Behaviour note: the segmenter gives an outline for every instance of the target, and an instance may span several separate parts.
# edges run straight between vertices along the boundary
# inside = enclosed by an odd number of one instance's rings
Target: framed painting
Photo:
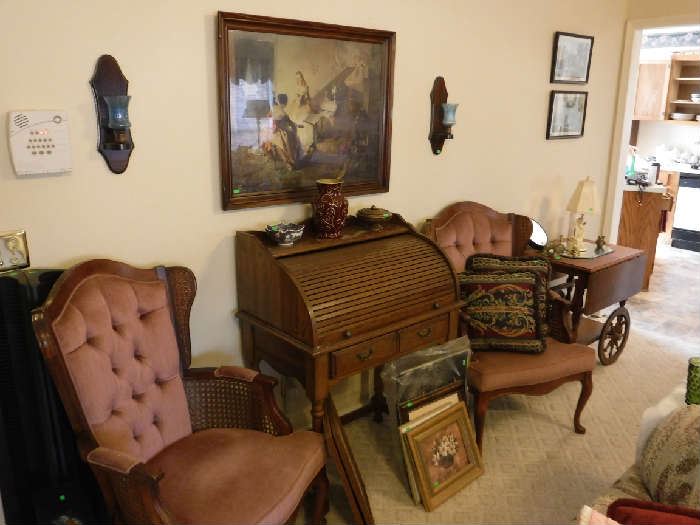
[[[575,83],[584,84],[588,82],[589,76],[594,38],[590,36],[581,35],[563,32],[555,32],[550,77],[550,83]]]
[[[220,123],[220,152],[222,203],[225,210],[309,201],[315,193],[315,181],[324,178],[343,179],[343,194],[351,195],[385,192],[389,190],[392,92],[395,45],[395,32],[224,12],[218,12],[218,80]]]
[[[412,465],[415,470],[420,497],[426,510],[431,511],[440,505],[483,473],[483,463],[475,439],[474,433],[464,403],[459,402],[417,426],[406,434],[410,451]]]
[[[586,115],[587,99],[588,92],[570,91],[556,91],[552,90],[550,95],[546,136],[547,140],[554,139],[577,138],[583,136]]]

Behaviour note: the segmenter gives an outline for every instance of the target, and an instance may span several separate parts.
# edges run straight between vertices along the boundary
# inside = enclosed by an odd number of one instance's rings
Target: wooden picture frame
[[[593,36],[582,35],[564,32],[555,32],[554,38],[550,76],[550,83],[586,84],[589,79],[594,38]]]
[[[223,210],[229,210],[295,202],[309,202],[316,193],[315,180],[325,178],[343,178],[343,194],[354,195],[387,192],[389,188],[391,137],[391,118],[395,45],[395,32],[225,12],[218,12],[218,79],[221,188]]]
[[[546,133],[546,140],[578,138],[583,136],[585,124],[588,92],[579,91],[560,91],[552,90],[550,94]]]
[[[423,505],[427,511],[433,510],[478,477],[484,472],[482,459],[477,446],[473,429],[464,403],[460,402],[443,411],[406,433],[410,452],[411,465],[415,470],[418,488]]]
[[[450,397],[455,393],[460,401],[465,401],[466,396],[465,389],[465,384],[464,380],[458,380],[417,398],[398,404],[398,423],[402,425],[414,419],[413,414],[419,416],[421,409],[444,398]]]
[[[375,525],[365,485],[351,450],[338,413],[330,394],[324,404],[323,428],[324,438],[329,455],[333,460],[335,464],[348,501],[353,518],[353,523],[360,525]]]

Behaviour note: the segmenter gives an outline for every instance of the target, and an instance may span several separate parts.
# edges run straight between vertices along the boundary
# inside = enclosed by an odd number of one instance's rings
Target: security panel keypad
[[[49,111],[21,111],[11,112],[9,116],[9,125],[10,147],[14,167],[17,175],[43,174],[68,172],[72,170],[67,118],[65,112],[48,110]]]

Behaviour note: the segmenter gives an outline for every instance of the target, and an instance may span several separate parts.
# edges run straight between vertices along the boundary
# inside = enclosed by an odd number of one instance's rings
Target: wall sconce
[[[433,153],[437,155],[441,153],[445,140],[454,138],[450,129],[456,124],[456,111],[459,104],[453,103],[447,103],[448,94],[443,77],[436,77],[430,96],[431,102],[431,118],[429,139]]]
[[[134,146],[130,130],[131,126],[128,113],[128,105],[131,97],[127,95],[128,87],[128,81],[122,73],[116,60],[111,55],[103,55],[98,59],[94,74],[90,82],[94,94],[98,124],[99,139],[98,150],[105,160],[110,170],[114,173],[123,173],[127,168],[130,156]]]

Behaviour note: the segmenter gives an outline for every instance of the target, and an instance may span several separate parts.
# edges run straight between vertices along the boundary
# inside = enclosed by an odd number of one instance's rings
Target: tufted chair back
[[[467,201],[453,204],[444,209],[433,219],[426,224],[425,232],[447,255],[455,271],[460,272],[464,270],[467,258],[476,253],[488,253],[505,256],[520,255],[524,250],[531,232],[531,223],[527,217],[513,214],[503,214],[481,204]]]
[[[44,327],[40,343],[74,428],[92,443],[127,453],[146,462],[168,445],[190,434],[192,430],[180,369],[181,363],[169,288],[165,269],[141,270],[114,261],[96,260],[81,264],[64,273],[54,287],[45,306],[34,315]]]

